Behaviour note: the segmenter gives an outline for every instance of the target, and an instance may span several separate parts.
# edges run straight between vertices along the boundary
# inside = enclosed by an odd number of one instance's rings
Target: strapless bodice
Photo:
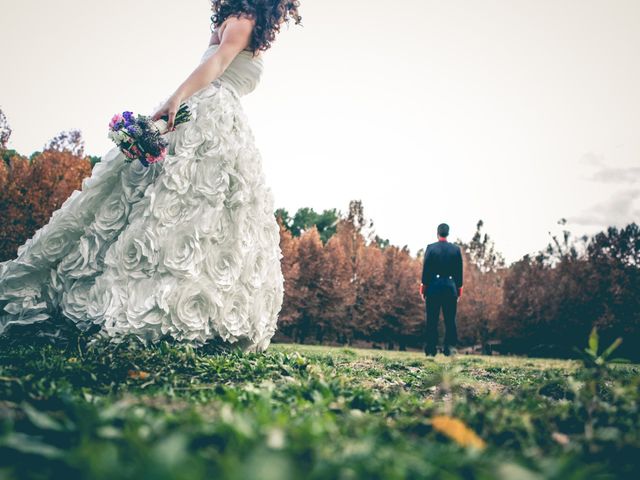
[[[258,84],[263,70],[263,60],[259,57],[253,57],[252,51],[242,50],[234,59],[221,76],[217,79],[232,86],[240,96],[246,95],[254,90]],[[215,44],[208,47],[202,56],[201,63],[207,60],[217,49],[219,45]]]

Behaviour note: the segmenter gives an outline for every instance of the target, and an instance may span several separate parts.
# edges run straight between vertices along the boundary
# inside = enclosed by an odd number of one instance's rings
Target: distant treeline
[[[464,253],[464,292],[458,307],[458,329],[462,345],[475,346],[480,350],[547,356],[571,356],[575,347],[584,347],[584,340],[593,326],[597,326],[605,345],[619,335],[624,340],[619,352],[629,358],[640,359],[640,230],[635,222],[621,229],[610,228],[589,238],[575,239],[566,231],[562,238],[553,237],[547,249],[507,266],[479,221],[475,236],[469,242],[457,241]],[[361,201],[352,201],[345,215],[335,209],[317,213],[311,208],[300,209],[292,217],[283,208],[276,212],[281,231],[282,265],[285,281],[285,298],[279,320],[276,340],[308,343],[363,344],[380,348],[421,348],[424,325],[424,304],[419,295],[423,250],[412,256],[407,247],[394,246],[374,233],[373,222],[366,219]],[[0,113],[0,261],[15,258],[18,247],[47,222],[51,215],[91,172],[92,167],[98,159],[84,156],[82,138],[74,132],[62,133],[29,158],[5,148],[11,131]]]
[[[461,343],[487,353],[492,351],[545,356],[573,356],[575,346],[581,348],[593,326],[597,326],[605,344],[618,337],[624,338],[620,354],[637,359],[640,354],[640,229],[635,222],[621,229],[612,227],[589,238],[574,239],[566,230],[561,240],[554,236],[547,249],[507,266],[488,235],[483,234],[481,220],[470,242],[457,242],[464,252],[465,288],[458,309],[458,326]],[[418,294],[423,251],[412,257],[406,248],[399,248],[380,241],[379,236],[367,242],[353,213],[362,210],[360,202],[352,202],[349,213],[343,218],[336,218],[336,231],[323,245],[318,230],[313,226],[295,236],[287,227],[286,219],[280,217],[286,294],[280,329],[289,339],[299,342],[324,342],[347,343],[364,341],[388,347],[420,347],[424,319],[423,304]]]

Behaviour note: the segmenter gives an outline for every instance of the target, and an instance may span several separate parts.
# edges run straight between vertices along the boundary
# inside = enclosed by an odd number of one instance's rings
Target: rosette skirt
[[[39,230],[18,249],[18,257],[0,264],[0,334],[9,334],[15,325],[34,325],[44,335],[60,335],[55,322],[72,322],[79,329],[117,340],[130,333],[149,343],[168,337],[197,345],[216,337],[247,350],[264,351],[275,332],[283,297],[283,279],[280,263],[279,229],[275,218],[272,192],[265,181],[260,155],[237,93],[229,86],[217,81],[188,99],[193,118],[169,134],[169,155],[161,162],[145,167],[138,161],[127,163],[117,148],[113,148],[94,167],[92,173]]]

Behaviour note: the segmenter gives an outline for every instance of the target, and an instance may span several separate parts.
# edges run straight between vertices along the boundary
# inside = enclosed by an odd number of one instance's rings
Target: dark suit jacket
[[[459,247],[447,241],[439,241],[428,245],[424,255],[423,269],[422,274],[422,282],[425,286],[425,293],[427,296],[441,293],[451,293],[457,297],[459,289],[463,286],[463,269],[462,254]]]

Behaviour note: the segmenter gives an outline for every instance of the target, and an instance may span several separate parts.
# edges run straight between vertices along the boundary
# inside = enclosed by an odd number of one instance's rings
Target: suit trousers
[[[438,341],[438,327],[440,311],[443,313],[445,328],[444,347],[454,347],[457,343],[456,315],[457,309],[457,296],[453,295],[448,292],[441,292],[426,296],[426,343],[425,352],[435,354]]]

